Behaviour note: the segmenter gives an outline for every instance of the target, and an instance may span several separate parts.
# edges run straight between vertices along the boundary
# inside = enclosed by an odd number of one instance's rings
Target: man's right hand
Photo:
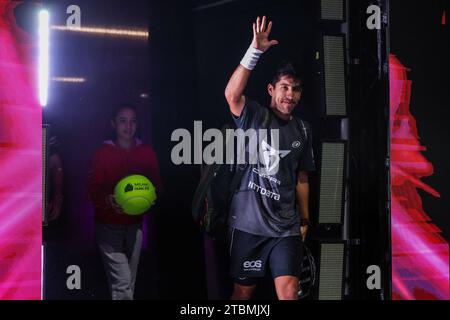
[[[278,44],[278,40],[269,40],[269,35],[271,31],[272,25],[272,21],[269,22],[266,29],[266,16],[263,16],[262,21],[259,16],[254,24],[253,22],[253,36],[252,47],[260,50],[264,52],[268,50],[272,46]]]
[[[125,213],[120,205],[119,206],[115,200],[114,195],[107,195],[105,200],[106,200],[107,205],[116,213],[119,214],[125,214]]]
[[[248,49],[240,65],[236,69],[228,82],[225,92],[225,96],[231,111],[236,117],[240,116],[245,105],[245,97],[243,94],[252,70],[256,64],[261,53],[267,51],[272,46],[278,44],[278,40],[269,40],[269,36],[272,26],[272,22],[269,22],[266,28],[266,17],[264,16],[261,21],[259,16],[254,24],[253,22],[253,40],[251,46],[252,47],[261,51]]]

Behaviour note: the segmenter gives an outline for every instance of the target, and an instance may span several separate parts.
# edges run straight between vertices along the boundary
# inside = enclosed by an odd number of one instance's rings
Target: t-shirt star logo
[[[261,146],[261,150],[263,155],[264,163],[265,166],[267,171],[267,174],[270,174],[274,169],[278,167],[280,160],[281,159],[287,156],[291,151],[292,150],[278,150],[269,145],[266,141],[262,141]]]

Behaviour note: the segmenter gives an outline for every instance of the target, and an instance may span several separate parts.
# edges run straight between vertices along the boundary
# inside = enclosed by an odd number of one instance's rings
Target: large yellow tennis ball
[[[141,175],[130,175],[119,181],[116,186],[114,192],[116,202],[122,207],[124,212],[130,215],[139,215],[145,213],[154,203],[157,198],[155,188],[149,179]]]

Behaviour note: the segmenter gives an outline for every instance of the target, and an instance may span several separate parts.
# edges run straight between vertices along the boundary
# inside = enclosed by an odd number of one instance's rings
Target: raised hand
[[[260,50],[264,52],[268,50],[272,46],[278,44],[278,40],[269,40],[269,35],[271,31],[272,25],[272,21],[269,21],[266,29],[266,16],[263,16],[262,20],[258,16],[256,22],[257,23],[253,23],[253,37],[252,46],[255,48]]]

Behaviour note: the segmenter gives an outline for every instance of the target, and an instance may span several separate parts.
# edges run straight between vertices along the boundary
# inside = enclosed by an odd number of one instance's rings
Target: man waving
[[[267,160],[246,166],[240,186],[232,200],[229,217],[231,267],[230,272],[234,282],[234,288],[232,299],[250,299],[259,278],[264,277],[269,271],[274,281],[278,298],[293,300],[298,298],[300,268],[302,256],[302,241],[305,237],[309,223],[309,215],[308,202],[309,194],[308,171],[315,170],[313,154],[311,129],[308,123],[291,115],[302,96],[302,81],[290,63],[282,65],[266,88],[272,100],[268,107],[269,119],[263,128],[268,130],[267,136],[271,138],[276,130],[279,138],[278,144],[270,139],[262,140],[259,150],[269,156],[258,157]],[[279,41],[268,39],[272,28],[272,22],[267,22],[265,16],[253,23],[253,40],[243,59],[232,75],[225,90],[225,96],[237,127],[243,129],[262,129],[267,109],[243,94],[251,73],[262,55]],[[271,158],[275,158],[277,170],[273,170]]]

